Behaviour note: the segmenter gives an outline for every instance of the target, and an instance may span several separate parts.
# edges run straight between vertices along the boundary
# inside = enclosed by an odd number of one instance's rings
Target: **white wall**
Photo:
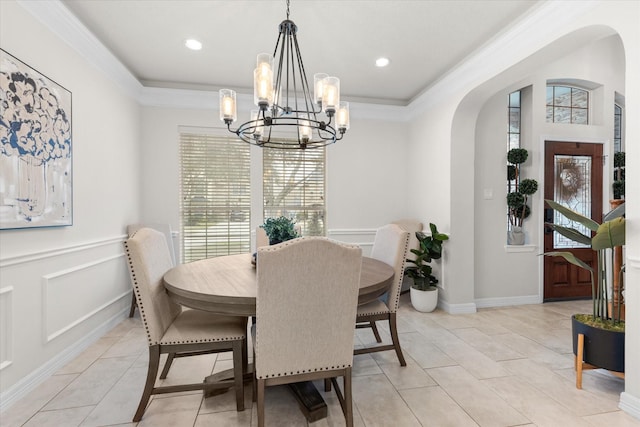
[[[81,349],[77,347],[101,335],[124,316],[130,300],[130,286],[122,246],[125,225],[138,219],[140,209],[138,167],[140,108],[134,100],[128,97],[108,78],[91,65],[14,1],[2,0],[0,4],[0,47],[66,88],[72,92],[73,208],[73,227],[64,227],[0,231],[0,349],[1,400],[3,407],[8,404],[33,382],[40,381]]]

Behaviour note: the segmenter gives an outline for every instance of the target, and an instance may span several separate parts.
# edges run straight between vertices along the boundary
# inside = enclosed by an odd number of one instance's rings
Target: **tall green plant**
[[[445,234],[438,232],[436,225],[430,223],[431,234],[428,235],[420,231],[415,233],[420,245],[419,249],[411,249],[411,252],[416,255],[416,260],[408,259],[406,261],[415,265],[405,269],[405,273],[413,279],[413,287],[420,290],[426,290],[438,283],[437,279],[432,273],[432,269],[430,262],[435,259],[440,259],[442,255],[442,243],[450,238]]]
[[[567,261],[590,272],[592,288],[593,316],[594,320],[599,320],[605,323],[610,320],[615,324],[620,323],[620,309],[615,313],[609,313],[608,306],[608,300],[609,276],[608,265],[613,265],[613,247],[625,245],[625,207],[624,203],[605,215],[603,223],[599,224],[595,221],[567,208],[552,200],[545,200],[549,206],[570,220],[577,222],[595,233],[592,237],[586,235],[574,228],[566,227],[547,222],[546,225],[570,240],[583,244],[590,245],[592,250],[597,252],[597,271],[570,252],[561,251],[547,252],[542,255],[549,256],[561,256]],[[610,262],[606,262],[608,254],[611,258]]]

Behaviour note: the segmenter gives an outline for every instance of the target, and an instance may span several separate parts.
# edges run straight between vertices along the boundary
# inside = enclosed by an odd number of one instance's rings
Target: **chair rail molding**
[[[628,256],[626,260],[626,265],[627,265],[632,268],[638,270],[640,270],[640,258],[634,257],[630,257]]]
[[[8,267],[35,261],[39,261],[47,258],[79,252],[123,242],[126,238],[126,235],[121,235],[119,236],[91,241],[55,248],[10,256],[0,259],[0,268]]]

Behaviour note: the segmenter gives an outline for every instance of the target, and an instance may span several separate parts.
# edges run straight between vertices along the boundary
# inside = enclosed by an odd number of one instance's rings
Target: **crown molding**
[[[17,0],[18,4],[76,51],[85,59],[117,84],[129,95],[135,99],[139,98],[143,86],[131,73],[59,0],[41,1]]]

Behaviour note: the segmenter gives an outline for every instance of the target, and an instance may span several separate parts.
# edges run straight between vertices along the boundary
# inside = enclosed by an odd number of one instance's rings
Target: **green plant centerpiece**
[[[601,224],[574,211],[552,200],[545,200],[549,206],[570,220],[579,223],[596,234],[589,236],[574,228],[548,223],[546,225],[570,240],[590,246],[597,256],[597,265],[592,267],[578,258],[572,252],[561,251],[545,252],[545,256],[562,256],[566,261],[590,272],[592,291],[592,314],[577,314],[572,317],[573,341],[574,354],[578,356],[582,352],[583,360],[590,365],[618,372],[624,372],[624,322],[620,318],[620,308],[609,309],[609,301],[614,299],[608,293],[613,288],[610,283],[611,276],[609,266],[614,264],[608,259],[613,257],[612,249],[625,244],[625,205],[622,204],[605,215]],[[579,334],[584,335],[583,349],[579,350]],[[579,389],[581,386],[581,375],[582,363],[580,363],[579,374]],[[622,292],[621,286],[618,292]]]
[[[510,163],[507,168],[507,180],[509,184],[509,192],[506,197],[507,201],[509,224],[509,244],[524,244],[524,234],[522,228],[524,219],[530,216],[532,210],[528,205],[529,196],[537,192],[538,184],[535,179],[521,179],[521,165],[528,159],[528,153],[526,149],[520,148],[512,148],[507,154],[507,160]]]
[[[272,245],[296,238],[298,234],[295,228],[295,222],[293,219],[283,216],[275,218],[267,218],[265,222],[260,227],[264,229],[269,240],[269,244]]]

